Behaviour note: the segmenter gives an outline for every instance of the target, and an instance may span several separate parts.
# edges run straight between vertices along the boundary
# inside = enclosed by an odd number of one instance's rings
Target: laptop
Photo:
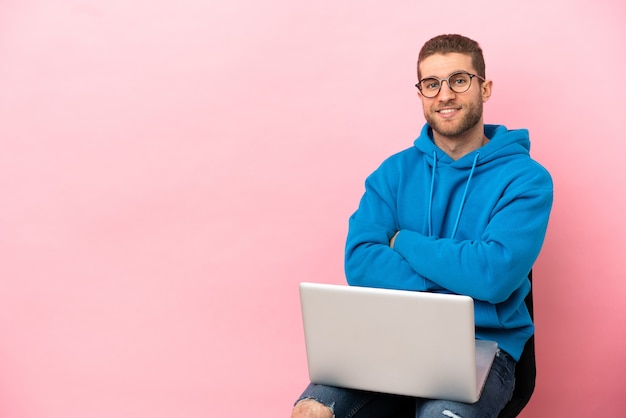
[[[441,399],[472,403],[478,400],[497,350],[497,343],[475,339],[473,300],[466,296],[304,282],[299,286],[309,377],[312,383],[424,398]]]

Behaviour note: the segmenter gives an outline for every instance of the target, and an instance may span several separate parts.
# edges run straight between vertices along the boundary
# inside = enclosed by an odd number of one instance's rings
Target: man
[[[492,81],[486,79],[482,50],[475,41],[459,35],[442,35],[429,40],[420,51],[417,66],[418,92],[427,122],[412,147],[388,158],[366,181],[366,189],[357,211],[350,218],[345,257],[346,276],[350,285],[462,294],[471,296],[475,302],[476,338],[497,341],[499,350],[479,401],[473,405],[443,400],[416,399],[310,384],[296,404],[291,417],[386,417],[408,409],[413,417],[496,417],[511,397],[514,385],[514,368],[526,342],[535,331],[524,300],[531,287],[527,275],[539,253],[544,239],[553,198],[552,183],[549,173],[529,157],[530,144],[527,130],[509,130],[504,126],[484,125],[482,109],[492,92]]]

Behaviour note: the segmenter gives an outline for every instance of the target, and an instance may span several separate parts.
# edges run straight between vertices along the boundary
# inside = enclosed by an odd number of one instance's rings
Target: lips
[[[457,113],[460,109],[458,108],[444,108],[436,111],[439,114],[443,117],[450,117]]]

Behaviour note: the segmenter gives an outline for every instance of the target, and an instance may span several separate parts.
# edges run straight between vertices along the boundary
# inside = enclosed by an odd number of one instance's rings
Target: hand
[[[393,249],[395,241],[396,238],[400,231],[397,231],[392,237],[390,240],[389,245],[389,246]]]

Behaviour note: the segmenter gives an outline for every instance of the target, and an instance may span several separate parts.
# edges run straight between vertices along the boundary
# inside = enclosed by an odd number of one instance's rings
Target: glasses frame
[[[437,96],[440,92],[443,85],[443,81],[446,81],[450,90],[451,90],[455,93],[460,94],[466,92],[471,88],[472,80],[475,77],[479,79],[482,82],[486,81],[486,79],[476,74],[473,74],[466,71],[457,71],[444,78],[440,78],[432,76],[426,77],[418,81],[418,82],[415,86],[425,98],[433,98]],[[456,91],[450,83],[450,78],[460,74],[465,74],[469,76],[470,80],[466,89],[462,91]],[[422,90],[421,82],[428,79],[436,79],[439,83],[439,87],[436,93],[431,96],[427,96]]]

